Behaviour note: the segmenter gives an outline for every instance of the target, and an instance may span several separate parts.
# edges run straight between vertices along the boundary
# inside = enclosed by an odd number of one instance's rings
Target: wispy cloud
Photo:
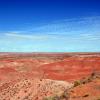
[[[100,34],[91,34],[93,33],[89,34],[91,33],[87,34],[89,33],[80,34],[70,35],[66,35],[69,33],[65,34],[60,34],[62,35],[58,34],[59,35],[55,34],[50,34],[44,35],[46,34],[38,35],[34,34],[36,35],[32,34],[28,35],[24,34],[14,33],[6,33],[5,36],[8,37],[16,39],[18,39],[22,40],[20,39],[24,40],[22,39],[27,40],[48,40],[52,39],[50,40],[55,39],[56,42],[56,39],[63,41],[89,41],[100,40]]]
[[[92,40],[90,41],[95,40],[100,40],[100,33],[93,33],[95,34],[91,33],[92,34],[88,33],[90,34],[86,33],[88,34],[85,33],[84,34],[80,34],[79,37],[87,40]]]
[[[70,32],[75,31],[73,32],[80,31],[82,33],[86,32],[88,35],[88,32],[92,32],[93,33],[95,31],[100,31],[99,29],[100,25],[100,16],[96,16],[94,17],[76,18],[72,19],[68,19],[57,21],[43,25],[42,25],[38,27],[32,27],[28,30],[26,31],[32,32],[47,33],[48,34],[49,33],[53,33],[62,34],[66,32]]]
[[[27,30],[17,31],[5,32],[3,36],[1,37],[0,35],[0,50],[7,50],[7,48],[10,52],[11,50],[15,51],[19,50],[20,51],[56,51],[80,51],[84,50],[89,51],[89,50],[91,51],[95,50],[99,51],[100,49],[98,46],[100,43],[100,18],[99,16],[97,17],[91,17],[75,19],[68,19],[57,21],[47,24],[36,27],[28,28]]]
[[[46,39],[50,38],[46,35],[47,36],[43,35],[29,35],[23,34],[11,33],[6,33],[5,36],[10,37],[12,37],[22,39],[31,39],[35,40],[33,39],[38,40]]]

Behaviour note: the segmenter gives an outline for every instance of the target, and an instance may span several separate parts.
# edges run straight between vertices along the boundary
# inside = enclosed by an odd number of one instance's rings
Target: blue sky
[[[98,0],[0,0],[0,52],[99,52],[100,50],[100,9],[99,4],[100,6],[100,1]]]

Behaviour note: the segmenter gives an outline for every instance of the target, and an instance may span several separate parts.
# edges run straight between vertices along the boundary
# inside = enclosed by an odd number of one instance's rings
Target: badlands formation
[[[0,53],[0,100],[100,100],[100,53]]]

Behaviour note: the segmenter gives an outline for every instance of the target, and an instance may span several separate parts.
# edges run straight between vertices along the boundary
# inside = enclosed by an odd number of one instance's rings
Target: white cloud
[[[49,37],[48,36],[40,35],[28,35],[22,34],[10,33],[6,33],[5,36],[10,37],[12,37],[22,39],[33,39],[37,40],[48,39]]]
[[[100,16],[97,16],[93,17],[87,17],[83,18],[85,17],[81,18],[67,19],[53,22],[48,24],[42,25],[38,27],[33,27],[28,30],[31,31],[43,33],[49,33],[52,32],[50,33],[54,32],[58,33],[63,34],[63,32],[69,32],[76,31],[74,32],[78,31],[85,32],[90,32],[99,31],[100,23]]]
[[[94,50],[100,50],[100,49],[98,46],[100,43],[100,28],[99,30],[100,22],[100,17],[98,18],[87,18],[64,20],[63,22],[62,20],[57,22],[51,23],[47,25],[42,25],[39,27],[34,27],[32,30],[28,29],[25,31],[14,31],[6,33],[2,33],[6,35],[0,35],[0,46],[4,48],[1,49],[2,52],[5,48],[5,50],[14,51],[33,51],[31,50],[38,51],[44,51],[49,50],[53,51],[53,50],[57,51],[57,50],[59,51],[60,49],[64,51],[77,50],[84,50],[88,49],[93,51]],[[32,41],[29,41],[30,40]]]
[[[84,33],[86,34],[80,34],[80,38],[86,39],[89,40],[100,40],[100,34],[99,33],[97,34],[93,33],[95,34],[91,33],[93,34],[87,33],[88,34]]]

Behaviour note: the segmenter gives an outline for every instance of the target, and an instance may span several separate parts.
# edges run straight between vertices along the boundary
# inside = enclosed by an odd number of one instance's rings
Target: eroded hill
[[[65,90],[69,91],[69,88],[73,87],[73,83],[77,80],[80,80],[87,77],[93,73],[100,73],[100,53],[26,53],[1,53],[0,56],[0,100],[41,100],[45,98],[46,97],[58,95],[60,96]],[[100,86],[100,79],[99,78],[93,79],[93,81],[85,84],[82,84],[80,89],[80,86],[74,87],[72,91],[75,91],[72,95],[70,91],[70,96],[71,98],[68,97],[68,100],[91,100],[93,99],[89,99],[84,98],[87,97],[94,98],[93,100],[97,97],[99,98],[100,92],[99,88]],[[90,92],[89,96],[86,96],[89,94],[84,94],[84,92],[82,92],[83,94],[81,95],[81,91],[86,91],[89,90]],[[94,93],[95,92],[99,95],[94,95]],[[56,98],[56,100],[60,100],[58,99]],[[98,85],[97,86],[97,87],[94,86]],[[76,97],[75,95],[76,93]]]

